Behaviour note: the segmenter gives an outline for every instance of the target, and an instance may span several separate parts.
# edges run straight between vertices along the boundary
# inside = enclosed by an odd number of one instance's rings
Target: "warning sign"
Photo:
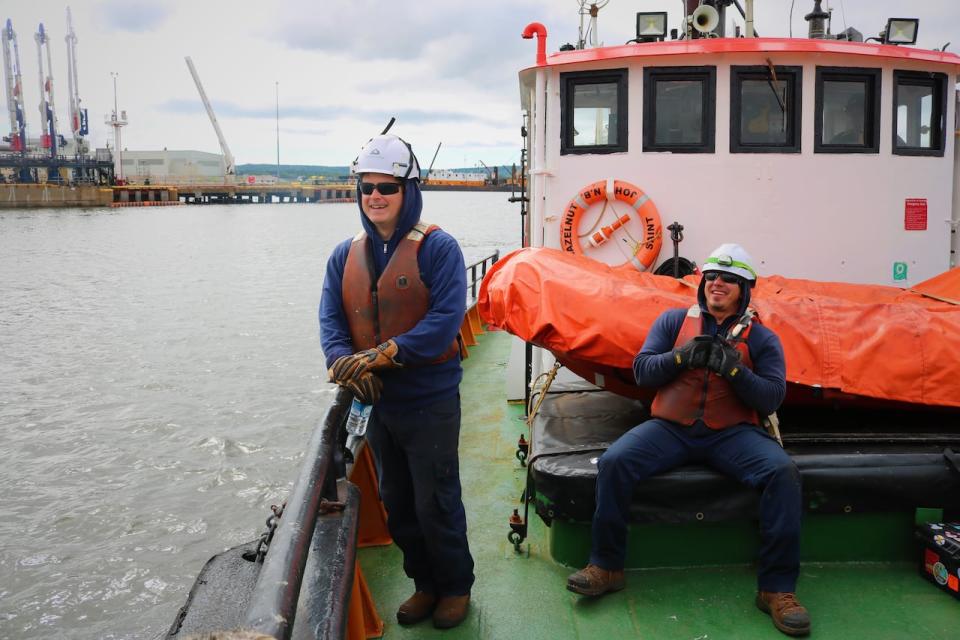
[[[927,230],[927,199],[923,198],[909,198],[905,200],[905,230]]]

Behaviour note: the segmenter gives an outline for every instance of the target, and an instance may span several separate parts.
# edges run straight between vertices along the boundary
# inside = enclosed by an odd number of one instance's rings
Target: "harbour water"
[[[327,383],[318,339],[317,308],[326,260],[334,245],[359,230],[356,204],[257,204],[85,210],[0,211],[0,433],[4,442],[0,472],[0,638],[155,638],[164,634],[203,563],[216,552],[259,536],[271,505],[284,500],[301,463],[302,449],[333,396],[334,387]],[[424,219],[441,225],[460,241],[467,263],[519,246],[520,210],[501,193],[430,192],[424,194]]]

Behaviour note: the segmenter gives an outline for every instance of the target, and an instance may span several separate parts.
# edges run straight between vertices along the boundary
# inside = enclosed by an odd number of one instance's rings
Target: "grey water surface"
[[[0,210],[0,485],[0,638],[156,638],[166,631],[202,565],[212,554],[259,536],[270,506],[285,499],[302,460],[302,450],[333,396],[334,386],[327,384],[317,331],[317,308],[326,260],[334,246],[360,229],[356,204],[254,204],[82,210]],[[424,219],[441,225],[459,240],[468,263],[519,246],[520,214],[504,193],[425,192]]]

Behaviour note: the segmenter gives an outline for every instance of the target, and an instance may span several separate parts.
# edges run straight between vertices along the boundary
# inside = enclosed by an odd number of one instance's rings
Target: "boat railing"
[[[493,254],[485,257],[478,261],[471,264],[466,267],[468,280],[467,285],[468,290],[467,305],[468,309],[476,304],[477,298],[477,291],[480,283],[487,272],[488,266],[491,266],[499,260],[499,250],[495,250]],[[479,279],[477,272],[479,268]]]
[[[306,450],[302,467],[261,567],[252,593],[243,628],[259,632],[278,639],[287,639],[291,634],[308,556],[319,514],[327,512],[329,506],[342,508],[337,492],[338,466],[334,458],[338,443],[338,432],[352,403],[352,393],[339,386],[336,396],[322,424],[316,427]],[[342,631],[346,629],[346,608],[341,606],[338,611],[330,611],[325,627],[331,632],[329,637],[343,637]],[[352,570],[353,558],[341,558]]]

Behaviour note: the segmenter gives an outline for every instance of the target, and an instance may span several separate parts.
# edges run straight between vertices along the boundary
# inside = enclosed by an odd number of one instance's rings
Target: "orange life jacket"
[[[429,311],[430,291],[421,279],[417,256],[424,238],[440,227],[419,221],[399,242],[379,279],[374,283],[375,267],[366,233],[362,231],[354,237],[347,255],[342,281],[342,299],[354,349],[359,351],[373,348],[387,340],[411,330]],[[434,363],[442,362],[460,353],[460,341],[456,338]]]
[[[696,369],[682,371],[679,376],[658,390],[651,407],[652,416],[689,426],[699,419],[703,421],[709,428],[718,430],[742,423],[760,425],[758,412],[746,405],[736,394],[731,384],[724,378],[706,369]],[[688,311],[676,340],[675,347],[685,344],[690,340],[703,333],[700,305],[694,305]],[[753,368],[746,341],[750,330],[749,320],[747,326],[729,341],[739,351],[743,365]]]

